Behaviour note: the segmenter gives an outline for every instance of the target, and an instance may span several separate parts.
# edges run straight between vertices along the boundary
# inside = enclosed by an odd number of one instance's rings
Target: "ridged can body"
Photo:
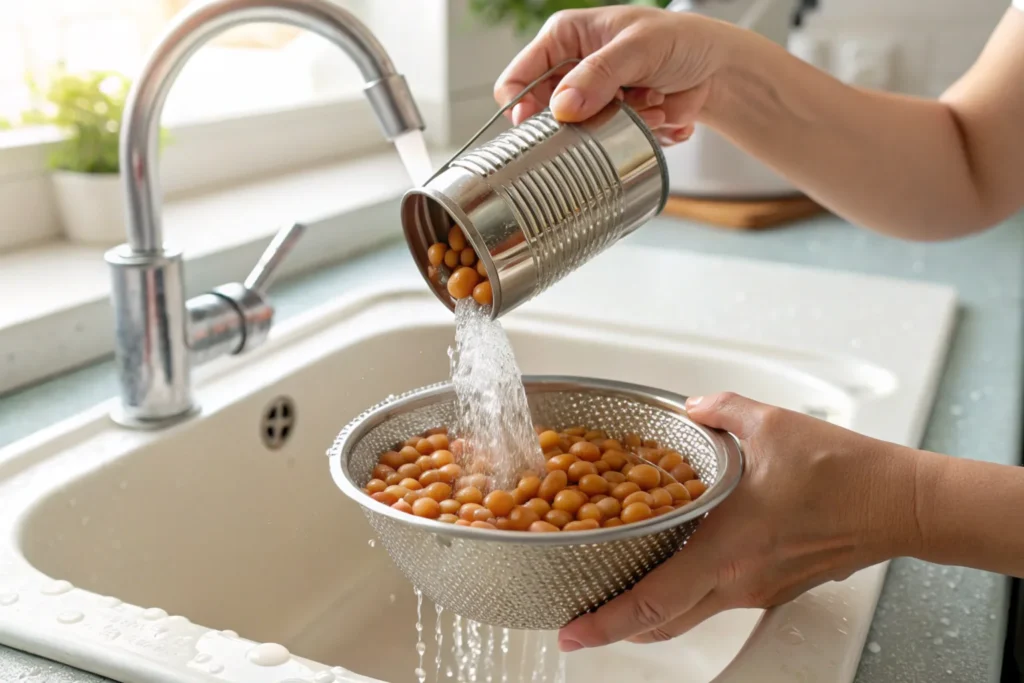
[[[559,124],[547,110],[458,157],[445,169],[424,186],[410,190],[402,201],[402,223],[412,254],[437,296],[452,309],[455,302],[446,289],[447,268],[431,271],[426,251],[435,242],[444,241],[451,226],[458,225],[485,266],[492,289],[492,316],[497,318],[537,295],[661,212],[667,198],[668,182],[664,159],[657,141],[632,109],[617,100],[596,116],[580,124]]]

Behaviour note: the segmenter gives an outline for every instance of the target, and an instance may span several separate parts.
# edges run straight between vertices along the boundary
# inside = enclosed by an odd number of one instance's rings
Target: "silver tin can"
[[[402,201],[401,218],[407,242],[420,271],[440,300],[454,310],[455,301],[447,291],[448,268],[430,269],[427,252],[432,244],[445,241],[451,226],[458,225],[484,265],[492,288],[491,317],[497,318],[528,301],[661,212],[668,197],[668,174],[660,145],[634,110],[617,100],[595,116],[579,124],[560,124],[547,110],[454,159],[423,186],[408,191]]]

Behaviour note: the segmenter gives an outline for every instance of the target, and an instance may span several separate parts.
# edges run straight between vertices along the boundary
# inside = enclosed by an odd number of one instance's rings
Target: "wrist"
[[[924,542],[920,521],[922,477],[931,471],[924,457],[926,453],[887,442],[876,442],[877,447],[867,456],[871,472],[866,495],[868,521],[865,526],[866,532],[862,542],[866,550],[873,555],[872,561],[878,562],[901,556],[917,556]]]

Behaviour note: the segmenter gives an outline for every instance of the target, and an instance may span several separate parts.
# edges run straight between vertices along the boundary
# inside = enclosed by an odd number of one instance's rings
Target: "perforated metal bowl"
[[[516,629],[556,629],[627,590],[652,569],[682,548],[707,512],[720,503],[738,484],[743,466],[739,444],[732,435],[704,427],[687,419],[682,396],[646,387],[610,381],[570,377],[535,376],[523,379],[534,422],[560,429],[578,424],[607,431],[613,438],[636,432],[684,454],[708,489],[698,500],[673,512],[638,523],[606,529],[546,534],[479,529],[446,524],[396,511],[366,495],[361,488],[369,479],[380,454],[422,430],[454,424],[455,394],[448,382],[421,388],[375,406],[344,427],[329,452],[331,474],[341,490],[360,505],[396,565],[426,596],[447,610],[485,624]]]

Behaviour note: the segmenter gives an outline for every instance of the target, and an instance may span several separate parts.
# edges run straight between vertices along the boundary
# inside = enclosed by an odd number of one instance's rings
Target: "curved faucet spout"
[[[159,122],[168,92],[188,59],[207,41],[230,28],[247,23],[283,23],[312,31],[338,46],[356,63],[366,83],[364,90],[388,140],[406,132],[423,129],[423,123],[413,98],[403,77],[397,73],[383,46],[356,17],[329,0],[209,0],[185,12],[170,28],[153,52],[133,86],[127,102],[120,142],[120,159],[123,187],[126,199],[127,240],[132,252],[154,254],[161,251],[163,244],[161,225],[157,151]]]

